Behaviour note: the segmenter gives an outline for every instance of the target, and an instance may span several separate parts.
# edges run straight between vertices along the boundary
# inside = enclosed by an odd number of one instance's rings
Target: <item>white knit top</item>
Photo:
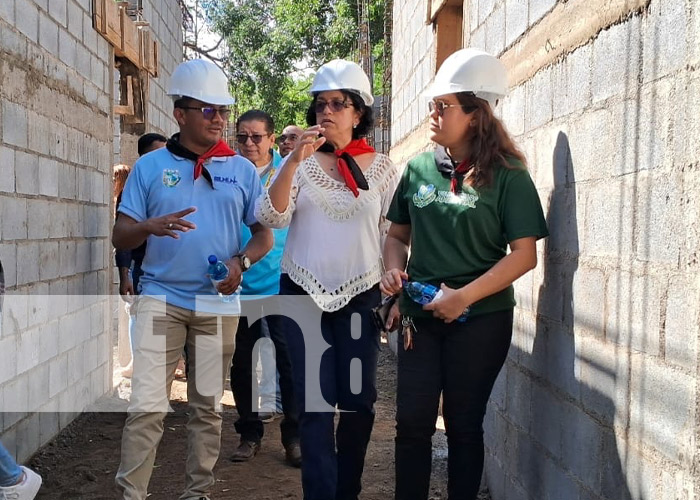
[[[341,309],[355,296],[369,289],[379,282],[383,271],[381,250],[390,222],[385,218],[399,179],[398,171],[386,155],[376,154],[375,159],[364,173],[369,185],[369,191],[360,190],[357,199],[343,182],[335,180],[326,173],[313,155],[301,163],[294,174],[288,207],[282,214],[275,209],[267,192],[257,200],[255,214],[260,223],[271,228],[289,227],[281,265],[282,271],[307,292],[323,311],[335,311]]]

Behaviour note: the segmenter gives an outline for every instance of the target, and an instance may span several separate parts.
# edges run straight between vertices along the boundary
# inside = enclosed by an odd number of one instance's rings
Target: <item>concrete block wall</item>
[[[699,104],[700,10],[692,0],[650,1],[599,27],[585,39],[566,48],[559,56],[547,59],[545,51],[517,54],[532,64],[532,76],[513,84],[499,114],[526,154],[547,215],[551,236],[539,245],[539,266],[516,283],[517,306],[511,353],[495,387],[485,421],[487,481],[494,500],[513,499],[541,500],[700,499],[698,440],[700,436],[699,280],[697,239],[700,228],[700,210],[696,194],[700,188]],[[577,19],[560,14],[575,5],[570,2],[510,0],[465,0],[465,44],[486,49],[506,60],[537,28]],[[413,152],[427,147],[425,136],[414,131],[392,137],[396,157],[411,157],[405,145],[413,142]],[[418,76],[394,60],[394,84],[409,86]],[[578,11],[590,26],[596,24],[595,11],[609,8],[606,1]],[[409,32],[408,22],[393,30]],[[554,38],[550,49],[562,41]],[[394,46],[395,55],[405,49]]]
[[[6,289],[0,322],[0,440],[19,461],[25,460],[91,403],[112,389],[111,270],[113,258],[110,237],[112,222],[111,168],[114,160],[114,53],[108,43],[92,28],[92,0],[3,0],[0,4],[0,256]],[[150,86],[153,96],[150,129],[170,133],[163,83],[181,59],[180,14],[176,2],[155,1],[146,2],[161,42],[161,75]]]

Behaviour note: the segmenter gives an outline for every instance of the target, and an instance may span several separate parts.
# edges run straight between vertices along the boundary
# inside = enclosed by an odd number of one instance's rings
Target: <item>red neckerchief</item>
[[[197,158],[194,169],[194,180],[196,180],[202,173],[204,162],[208,159],[214,157],[224,157],[235,156],[236,152],[231,149],[223,140],[221,140],[203,154]]]
[[[355,161],[353,157],[357,155],[368,153],[374,153],[375,149],[366,142],[365,138],[352,140],[344,149],[336,149],[332,152],[338,157],[337,164],[338,169],[344,180],[346,185],[352,192],[355,197],[359,197],[359,189],[368,190],[369,186],[361,170]]]
[[[457,193],[458,181],[458,176],[466,173],[470,170],[471,166],[469,159],[466,159],[460,163],[454,170],[451,176],[451,192],[455,194]]]

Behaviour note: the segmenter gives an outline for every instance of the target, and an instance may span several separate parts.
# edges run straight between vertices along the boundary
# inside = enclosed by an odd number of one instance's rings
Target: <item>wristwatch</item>
[[[243,253],[233,256],[238,258],[239,260],[242,272],[246,272],[251,266],[252,265],[250,259],[246,254]]]

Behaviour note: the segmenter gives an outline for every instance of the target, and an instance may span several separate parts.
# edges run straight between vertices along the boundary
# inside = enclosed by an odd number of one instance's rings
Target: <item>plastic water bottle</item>
[[[221,298],[222,302],[228,303],[235,300],[235,294],[225,295],[219,292],[217,288],[219,283],[227,278],[229,274],[229,270],[227,266],[214,255],[210,255],[208,258],[208,273],[215,290]]]
[[[403,281],[403,287],[410,298],[415,302],[422,305],[428,304],[435,300],[440,298],[443,294],[442,290],[430,284],[413,281]],[[470,308],[468,306],[457,319],[458,322],[465,322],[469,313]]]

